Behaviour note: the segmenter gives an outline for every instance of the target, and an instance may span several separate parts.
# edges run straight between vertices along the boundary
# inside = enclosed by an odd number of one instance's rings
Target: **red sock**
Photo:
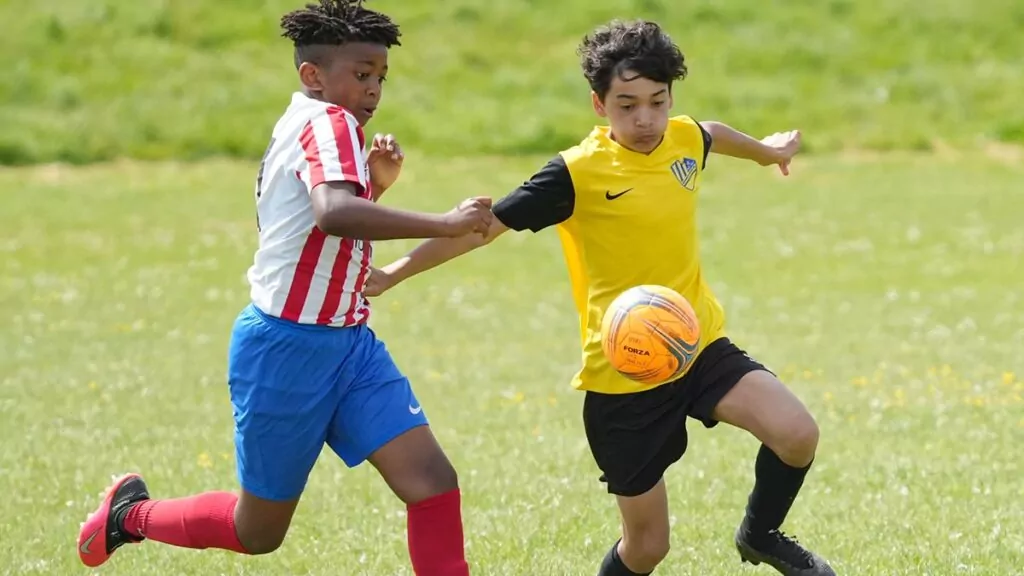
[[[197,549],[214,548],[229,550],[240,553],[247,553],[237,537],[234,520],[234,511],[238,498],[236,494],[225,492],[210,492],[190,497],[164,500],[145,500],[133,507],[126,516],[123,523],[125,530],[134,535],[180,547]]]
[[[448,492],[408,506],[407,526],[408,532],[408,545],[415,576],[469,576],[469,568],[465,558],[460,491],[456,489]]]

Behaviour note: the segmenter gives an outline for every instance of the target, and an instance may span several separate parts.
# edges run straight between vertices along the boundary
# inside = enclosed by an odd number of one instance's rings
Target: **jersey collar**
[[[665,133],[661,142],[653,151],[648,154],[644,154],[628,149],[610,137],[610,126],[594,126],[590,137],[596,141],[600,147],[616,155],[631,159],[630,161],[647,164],[653,164],[663,161],[671,152],[671,147],[668,132]]]

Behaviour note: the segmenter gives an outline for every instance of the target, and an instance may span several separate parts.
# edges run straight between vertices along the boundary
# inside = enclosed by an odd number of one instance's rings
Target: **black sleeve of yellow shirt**
[[[696,123],[700,129],[702,136],[704,146],[702,163],[701,167],[702,171],[706,166],[707,159],[713,142],[712,137],[708,131],[698,122]]]
[[[493,206],[493,213],[500,222],[509,228],[518,231],[529,229],[535,232],[567,220],[573,213],[575,201],[575,192],[571,176],[563,158],[559,154],[528,180]]]

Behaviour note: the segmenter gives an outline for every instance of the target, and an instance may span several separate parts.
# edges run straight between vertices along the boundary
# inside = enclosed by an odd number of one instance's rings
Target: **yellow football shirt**
[[[696,210],[702,175],[711,141],[706,131],[689,116],[671,118],[662,143],[648,155],[626,149],[610,138],[608,127],[598,126],[579,144],[560,153],[533,177],[494,206],[494,215],[505,225],[514,230],[539,230],[556,225],[562,244],[580,324],[583,366],[571,382],[576,389],[610,394],[633,393],[653,388],[626,378],[611,367],[603,353],[600,329],[604,311],[621,292],[640,284],[659,284],[680,292],[693,306],[700,322],[701,338],[698,354],[710,343],[724,335],[724,311],[703,278],[700,264]]]

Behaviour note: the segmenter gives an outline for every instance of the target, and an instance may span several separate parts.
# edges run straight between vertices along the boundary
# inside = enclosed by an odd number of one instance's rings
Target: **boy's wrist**
[[[387,274],[388,287],[392,287],[424,271],[422,258],[415,260],[409,255],[405,255],[388,264],[381,269]]]
[[[440,237],[448,237],[453,235],[454,224],[448,212],[443,214],[430,214],[428,217],[431,223],[431,229],[432,231],[429,237],[433,238]]]
[[[381,268],[383,284],[388,289],[396,285],[405,279],[402,270],[401,260],[391,263]]]
[[[762,143],[757,160],[759,164],[766,165],[774,164],[780,162],[782,159],[782,151],[774,146]]]

